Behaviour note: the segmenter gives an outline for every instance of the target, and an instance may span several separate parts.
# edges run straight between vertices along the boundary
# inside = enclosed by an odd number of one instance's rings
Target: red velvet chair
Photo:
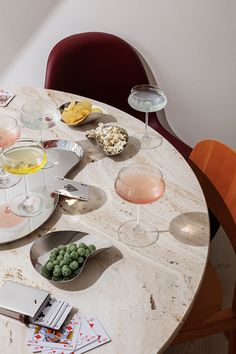
[[[134,48],[124,40],[114,35],[100,32],[89,32],[72,35],[62,40],[54,46],[49,56],[47,64],[45,84],[45,88],[68,92],[80,95],[106,103],[126,112],[139,119],[144,121],[144,113],[138,112],[131,108],[127,101],[131,89],[134,85],[149,83],[148,77],[142,62]],[[164,136],[187,160],[192,150],[189,146],[173,135],[162,126],[157,117],[156,113],[150,114],[149,125]]]

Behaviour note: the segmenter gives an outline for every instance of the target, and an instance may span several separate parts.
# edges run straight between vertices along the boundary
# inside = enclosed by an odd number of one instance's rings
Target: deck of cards
[[[53,330],[39,325],[28,328],[27,339],[27,344],[33,353],[54,354],[81,354],[111,341],[110,337],[108,335],[97,318],[94,317],[86,318],[76,313],[73,318],[66,321],[60,330]]]
[[[70,312],[72,308],[72,305],[67,302],[63,300],[54,298],[50,298],[49,300],[43,308],[36,319],[30,318],[29,317],[29,322],[35,325],[43,326],[46,327],[57,330],[62,326]]]

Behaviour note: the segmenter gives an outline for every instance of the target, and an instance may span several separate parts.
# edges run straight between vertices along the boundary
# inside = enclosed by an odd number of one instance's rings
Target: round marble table
[[[200,186],[191,169],[178,152],[164,139],[158,148],[150,150],[140,150],[136,140],[133,135],[144,128],[143,123],[129,115],[105,104],[93,101],[97,105],[103,108],[107,114],[101,120],[105,123],[115,123],[123,127],[128,131],[130,138],[128,146],[122,154],[112,158],[104,156],[93,143],[86,139],[85,131],[96,127],[96,122],[72,129],[61,122],[46,132],[46,139],[64,139],[79,142],[84,149],[84,156],[77,168],[71,173],[70,178],[90,185],[93,191],[88,202],[61,199],[49,220],[30,235],[8,244],[0,245],[0,286],[7,280],[12,280],[50,291],[52,295],[69,301],[78,308],[80,313],[86,315],[96,315],[101,321],[111,338],[112,342],[93,350],[98,354],[155,354],[161,352],[171,341],[179,329],[192,305],[203,276],[208,254],[209,242],[209,230],[208,215],[204,197]],[[50,231],[67,229],[82,231],[95,234],[112,242],[113,247],[89,261],[84,272],[78,279],[66,286],[54,286],[36,272],[30,262],[29,251],[33,241]],[[143,217],[155,222],[160,232],[158,241],[150,247],[132,248],[120,242],[117,231],[120,224],[136,215],[136,206],[125,202],[114,192],[114,180],[121,167],[126,166],[132,162],[149,163],[157,166],[162,170],[166,183],[166,192],[158,202],[141,207],[141,212]],[[1,352],[19,354],[30,352],[26,344],[26,327],[16,320],[0,316],[0,332]],[[80,100],[80,97],[68,93],[32,88],[21,88],[13,90],[16,96],[6,108],[0,109],[0,116],[5,112],[18,116],[23,103],[31,98],[48,97],[60,105],[72,99]],[[38,132],[24,128],[23,136],[36,137]]]

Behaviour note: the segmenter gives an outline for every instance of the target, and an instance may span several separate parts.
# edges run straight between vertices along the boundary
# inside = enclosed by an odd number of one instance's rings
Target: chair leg
[[[228,346],[228,354],[235,354],[236,352],[236,332],[235,330],[233,331],[227,332]]]

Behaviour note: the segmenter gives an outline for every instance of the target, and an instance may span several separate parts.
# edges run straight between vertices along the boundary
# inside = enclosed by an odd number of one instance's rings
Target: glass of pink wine
[[[14,186],[19,183],[22,177],[10,174],[3,170],[0,165],[0,187],[4,192],[5,200],[5,204],[0,205],[0,227],[7,227],[14,226],[22,221],[21,219],[12,214],[9,208],[8,202],[8,198],[7,189]],[[15,142],[19,138],[20,134],[20,126],[15,118],[7,115],[0,116],[0,150],[6,146]]]
[[[161,170],[153,166],[144,164],[133,164],[129,166],[122,168],[119,172],[115,182],[115,191],[124,200],[131,203],[137,204],[137,215],[136,219],[127,221],[120,226],[118,230],[119,237],[124,243],[134,247],[144,247],[155,243],[158,238],[159,233],[156,226],[143,219],[140,219],[140,205],[152,203],[160,199],[165,191],[165,184]]]

